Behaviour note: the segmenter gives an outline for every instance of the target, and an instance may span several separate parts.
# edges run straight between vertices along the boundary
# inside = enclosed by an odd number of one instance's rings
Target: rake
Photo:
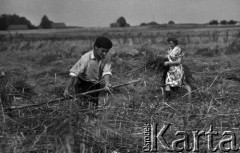
[[[78,94],[75,95],[70,97],[59,98],[46,102],[42,103],[34,104],[23,106],[11,106],[11,107],[6,109],[6,111],[10,111],[24,109],[26,108],[37,107],[47,104],[50,104],[64,101],[72,99],[83,96],[84,95],[91,94],[97,92],[106,91],[106,89],[104,88],[100,88],[102,89],[93,90]],[[134,80],[123,84],[113,86],[112,89],[115,89],[120,87],[130,85],[128,84],[133,84],[137,83],[141,81],[141,79],[136,79],[138,80]]]

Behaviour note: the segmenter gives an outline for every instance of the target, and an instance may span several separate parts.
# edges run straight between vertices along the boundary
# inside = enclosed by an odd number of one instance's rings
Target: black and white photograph
[[[240,152],[240,0],[0,0],[0,153],[143,153],[147,152],[164,153],[203,153]]]

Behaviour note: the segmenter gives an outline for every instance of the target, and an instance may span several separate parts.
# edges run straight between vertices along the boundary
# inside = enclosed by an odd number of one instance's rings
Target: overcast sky
[[[149,22],[153,21],[160,23],[166,23],[172,19],[175,23],[206,23],[213,19],[222,20],[228,20],[232,19],[240,21],[240,0],[0,0],[0,14],[15,14],[26,17],[33,25],[39,25],[41,19],[43,15],[47,15],[49,19],[55,22],[65,22],[66,25],[71,26],[98,27],[105,27],[114,22],[121,16],[125,17],[125,18],[130,25],[138,25],[144,22]]]

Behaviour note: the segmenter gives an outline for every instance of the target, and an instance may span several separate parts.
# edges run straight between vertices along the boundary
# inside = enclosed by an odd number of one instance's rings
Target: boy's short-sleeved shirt
[[[82,55],[82,56],[77,62],[70,70],[70,76],[77,77],[78,77],[85,81],[95,82],[99,82],[103,76],[108,74],[111,75],[112,75],[111,64],[111,57],[107,55],[106,57],[98,62],[95,57],[94,54],[93,50],[92,50]]]

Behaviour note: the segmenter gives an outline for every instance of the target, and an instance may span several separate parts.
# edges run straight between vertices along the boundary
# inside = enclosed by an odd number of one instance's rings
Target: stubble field
[[[116,85],[141,78],[141,82],[116,89],[110,93],[101,93],[99,110],[84,110],[79,107],[76,99],[45,105],[7,112],[2,111],[5,107],[1,104],[0,119],[0,152],[60,152],[64,153],[79,152],[119,152],[124,153],[128,152],[135,153],[143,152],[144,134],[144,125],[148,123],[159,123],[159,130],[164,125],[171,124],[171,128],[163,135],[169,144],[182,137],[175,136],[176,131],[185,131],[189,133],[191,146],[193,138],[192,131],[208,131],[211,125],[220,135],[213,138],[215,147],[222,138],[222,132],[228,130],[236,134],[236,142],[240,145],[240,134],[239,130],[240,120],[239,97],[240,87],[240,68],[239,53],[240,45],[239,41],[240,35],[240,28],[219,28],[163,30],[156,28],[96,29],[75,29],[44,31],[37,31],[1,33],[0,52],[0,65],[6,73],[6,77],[1,77],[1,96],[7,99],[7,105],[16,106],[21,106],[47,102],[61,97],[68,80],[69,69],[83,54],[91,49],[95,38],[99,35],[105,35],[112,39],[114,46],[111,51],[113,62],[113,73],[112,84]],[[192,75],[191,83],[193,90],[193,101],[187,101],[186,91],[182,89],[172,93],[172,97],[164,101],[160,88],[162,84],[158,67],[157,57],[166,54],[167,47],[166,38],[173,36],[179,40],[181,47],[185,53],[184,63],[189,67],[189,71]],[[207,137],[202,136],[200,140],[200,152],[208,152]],[[167,152],[158,142],[158,152]],[[183,143],[179,143],[178,148],[182,147]]]

